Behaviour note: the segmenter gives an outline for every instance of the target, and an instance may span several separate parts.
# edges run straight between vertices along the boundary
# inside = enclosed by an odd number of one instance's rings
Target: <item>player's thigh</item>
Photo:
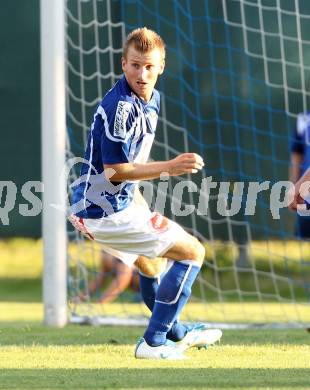
[[[182,237],[182,240],[176,241],[175,243],[163,256],[171,259],[179,261],[186,260],[192,260],[201,264],[203,263],[205,255],[205,249],[203,245],[194,237],[189,234],[187,234]]]
[[[143,256],[139,256],[137,260],[135,261],[134,265],[145,275],[150,277],[154,277],[161,274],[165,269],[167,263],[167,259],[159,257],[152,259]]]

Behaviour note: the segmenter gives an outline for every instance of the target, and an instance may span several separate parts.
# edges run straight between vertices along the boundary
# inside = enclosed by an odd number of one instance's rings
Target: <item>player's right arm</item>
[[[150,162],[142,164],[143,163],[136,163],[132,162],[116,164],[104,164],[105,169],[109,168],[114,170],[115,172],[110,178],[111,181],[117,182],[141,180],[149,180],[159,178],[162,173],[166,173],[170,176],[178,176],[191,173],[196,173],[203,168],[204,164],[202,157],[195,153],[184,153],[171,160],[166,161]]]
[[[290,149],[291,153],[290,158],[290,163],[289,180],[295,184],[299,179],[301,175],[301,168],[304,160],[305,150],[305,142],[304,138],[305,126],[304,114],[298,116],[296,128],[292,134],[291,141]]]

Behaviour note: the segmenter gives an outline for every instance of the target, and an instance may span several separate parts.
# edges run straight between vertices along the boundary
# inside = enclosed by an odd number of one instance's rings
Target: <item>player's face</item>
[[[138,51],[131,45],[128,49],[126,58],[122,58],[122,68],[128,83],[134,92],[142,99],[147,102],[151,99],[152,93],[157,80],[158,76],[163,73],[164,67],[164,61],[159,49],[154,49],[147,53],[142,53]]]

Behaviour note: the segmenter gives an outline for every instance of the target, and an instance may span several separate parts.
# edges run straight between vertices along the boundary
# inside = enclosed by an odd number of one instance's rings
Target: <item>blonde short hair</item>
[[[162,59],[165,60],[165,44],[161,37],[154,31],[144,27],[142,28],[138,28],[134,30],[128,35],[124,45],[123,52],[123,57],[126,58],[129,47],[132,46],[138,51],[142,53],[147,53],[154,49],[159,49],[161,53]]]

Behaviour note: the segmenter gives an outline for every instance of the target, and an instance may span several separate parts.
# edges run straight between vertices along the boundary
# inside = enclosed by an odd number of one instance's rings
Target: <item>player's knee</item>
[[[166,257],[178,261],[184,261],[182,260],[192,261],[196,263],[200,266],[202,265],[205,257],[205,249],[203,245],[194,237],[190,235],[186,235],[184,240],[178,242],[163,255]]]
[[[197,261],[200,265],[202,265],[205,257],[205,248],[195,237],[195,242],[193,248],[193,260]]]
[[[203,264],[204,258],[205,260],[205,255],[206,251],[204,246],[197,240],[198,247],[199,257],[200,260]]]
[[[187,259],[190,260],[191,260],[197,263],[201,266],[203,263],[205,256],[205,249],[203,245],[194,237],[192,237],[190,244],[187,249]]]

